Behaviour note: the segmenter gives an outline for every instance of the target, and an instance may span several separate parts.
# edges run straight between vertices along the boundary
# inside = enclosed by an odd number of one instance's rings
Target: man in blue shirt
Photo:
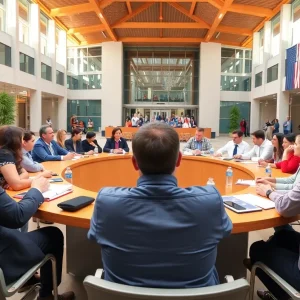
[[[231,233],[232,224],[225,211],[222,199],[218,191],[213,186],[179,188],[174,174],[176,167],[180,166],[182,155],[179,150],[179,138],[177,132],[167,124],[155,122],[142,126],[135,135],[132,143],[133,151],[132,163],[135,169],[140,173],[136,188],[109,187],[101,189],[97,197],[88,237],[101,245],[105,280],[128,285],[137,286],[169,288],[189,288],[215,285],[219,283],[218,275],[215,266],[218,242]]]

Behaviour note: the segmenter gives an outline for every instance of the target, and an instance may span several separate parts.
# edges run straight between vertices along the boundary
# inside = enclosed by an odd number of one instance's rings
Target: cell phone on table
[[[62,178],[53,178],[48,181],[50,182],[63,182]]]
[[[246,210],[246,208],[238,204],[231,201],[224,201],[225,204],[237,210],[243,211],[241,210]]]
[[[58,174],[56,173],[52,173],[52,176],[58,176]]]

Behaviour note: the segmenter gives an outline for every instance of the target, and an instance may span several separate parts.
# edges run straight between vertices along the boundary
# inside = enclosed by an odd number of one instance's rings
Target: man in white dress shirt
[[[243,141],[243,132],[238,130],[232,132],[232,141],[230,141],[224,146],[217,151],[215,155],[217,157],[222,157],[222,155],[227,153],[228,157],[231,158],[235,155],[238,155],[243,154],[249,152],[250,148],[249,144],[247,142]]]
[[[133,115],[131,122],[132,120],[132,127],[137,127],[138,125],[139,118],[138,118],[136,113],[135,112],[134,117]]]
[[[246,159],[251,159],[255,157],[258,159],[268,160],[272,159],[273,155],[273,152],[274,148],[270,140],[265,139],[265,134],[263,130],[257,130],[250,135],[252,135],[252,139],[254,146],[249,152],[242,154],[240,154],[234,155],[234,158],[243,159],[248,160]]]

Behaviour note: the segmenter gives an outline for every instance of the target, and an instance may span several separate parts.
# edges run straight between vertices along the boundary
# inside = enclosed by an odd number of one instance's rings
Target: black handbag
[[[74,212],[89,205],[94,202],[95,199],[91,197],[84,196],[80,196],[57,204],[58,207],[66,211],[73,212]]]

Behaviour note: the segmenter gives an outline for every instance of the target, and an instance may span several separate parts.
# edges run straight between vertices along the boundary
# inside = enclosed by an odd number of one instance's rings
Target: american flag
[[[287,50],[286,72],[286,90],[291,90],[295,89],[300,88],[300,44],[297,44]]]

